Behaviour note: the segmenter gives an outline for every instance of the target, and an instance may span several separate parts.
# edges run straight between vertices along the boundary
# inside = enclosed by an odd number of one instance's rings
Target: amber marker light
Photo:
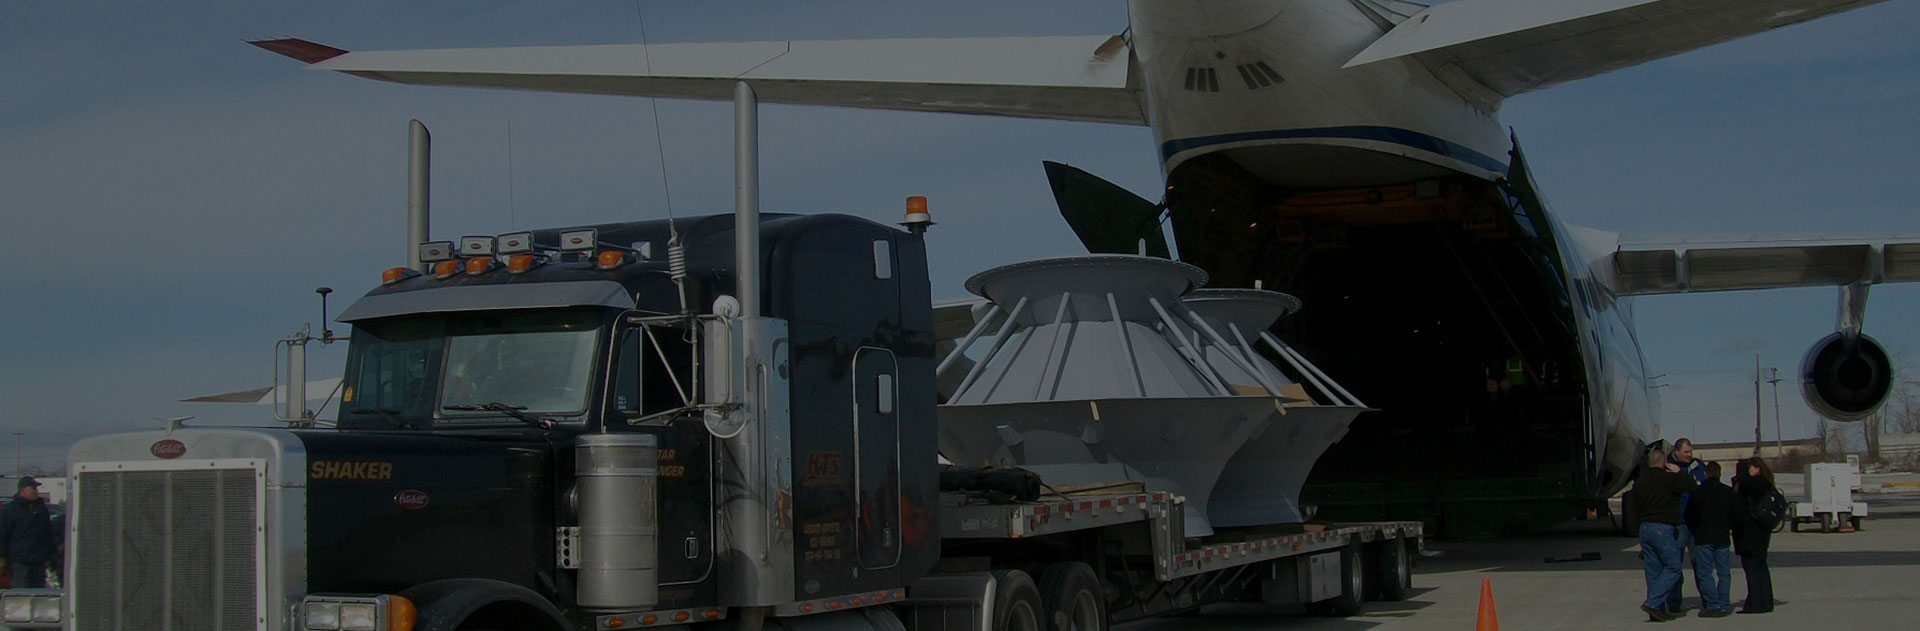
[[[607,621],[607,626],[610,628],[621,628],[625,626],[625,619],[616,617],[617,618],[612,618]]]
[[[625,252],[616,250],[601,251],[596,257],[596,266],[602,270],[610,270],[619,267],[627,262],[627,257]]]
[[[720,612],[718,609],[708,609],[703,612],[703,618],[709,620],[715,620],[719,618]]]
[[[672,620],[676,622],[685,622],[689,620],[691,615],[686,611],[679,611],[672,614]]]
[[[417,610],[414,603],[410,599],[396,595],[390,595],[387,602],[388,610],[388,618],[387,631],[413,631],[417,619]]]
[[[490,256],[468,258],[464,261],[465,272],[470,275],[478,275],[483,274],[492,269],[495,264],[495,260]]]
[[[506,268],[509,274],[520,274],[528,271],[534,268],[538,263],[536,256],[531,254],[515,254],[507,258]]]
[[[449,278],[460,272],[461,266],[459,262],[454,260],[447,260],[436,263],[433,268],[433,274],[434,278],[442,280]]]
[[[640,619],[640,623],[643,625],[653,625],[658,621],[658,617],[653,614],[645,614]]]
[[[420,276],[417,271],[407,267],[395,267],[385,270],[382,274],[382,285],[390,285],[411,277]]]

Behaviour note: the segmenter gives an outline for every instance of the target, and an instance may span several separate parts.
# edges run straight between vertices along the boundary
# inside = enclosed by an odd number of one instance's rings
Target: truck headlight
[[[377,606],[372,603],[354,603],[339,605],[339,628],[345,631],[377,631]]]
[[[3,600],[4,616],[4,621],[10,623],[31,622],[33,617],[33,598],[8,596]]]
[[[62,620],[62,593],[59,589],[41,588],[10,589],[0,595],[0,617],[9,628],[56,628]]]
[[[409,599],[397,595],[313,594],[305,597],[301,606],[301,630],[306,631],[412,631],[416,618],[415,607]]]
[[[309,602],[304,605],[303,625],[305,629],[318,631],[335,630],[340,629],[341,605],[336,602]]]
[[[61,622],[61,600],[59,596],[30,599],[32,603],[32,618],[34,622]]]

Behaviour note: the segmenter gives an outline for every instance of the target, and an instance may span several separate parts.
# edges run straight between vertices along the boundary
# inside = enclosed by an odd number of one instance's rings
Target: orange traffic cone
[[[1483,578],[1476,627],[1476,631],[1499,631],[1499,624],[1493,595],[1489,578]]]

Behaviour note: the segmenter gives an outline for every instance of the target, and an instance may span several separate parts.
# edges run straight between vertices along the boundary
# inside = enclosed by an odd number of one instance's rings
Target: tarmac
[[[1857,498],[1868,503],[1871,514],[1854,533],[1782,532],[1774,536],[1770,556],[1777,600],[1774,613],[1699,619],[1700,604],[1690,568],[1685,574],[1685,618],[1654,624],[1638,608],[1646,593],[1637,540],[1617,534],[1607,520],[1572,522],[1536,535],[1479,541],[1428,541],[1429,555],[1416,567],[1413,598],[1399,602],[1368,602],[1358,617],[1316,618],[1295,609],[1249,604],[1215,605],[1196,616],[1150,620],[1117,626],[1128,631],[1195,630],[1324,629],[1328,630],[1475,629],[1482,579],[1490,579],[1499,623],[1506,629],[1618,629],[1650,624],[1670,628],[1809,629],[1813,628],[1876,629],[1920,628],[1920,483],[1920,475],[1869,476]],[[1732,600],[1737,609],[1746,590],[1737,557],[1732,572]],[[1792,501],[1799,492],[1798,476],[1782,476],[1782,489]],[[1550,563],[1545,560],[1577,558],[1598,551],[1599,560]]]

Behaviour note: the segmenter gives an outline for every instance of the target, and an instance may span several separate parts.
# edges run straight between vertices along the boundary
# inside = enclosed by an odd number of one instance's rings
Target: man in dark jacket
[[[1680,472],[1679,466],[1667,461],[1667,455],[1659,450],[1652,450],[1647,453],[1646,466],[1639,474],[1628,499],[1640,521],[1639,530],[1648,594],[1641,608],[1652,621],[1664,622],[1676,618],[1666,610],[1666,597],[1681,579],[1682,555],[1677,530],[1682,521],[1680,509],[1681,495],[1698,490],[1698,485],[1691,476]]]
[[[1689,438],[1683,437],[1674,441],[1672,449],[1668,455],[1668,461],[1678,466],[1681,473],[1691,476],[1696,483],[1704,483],[1707,477],[1704,462],[1695,458],[1693,454],[1694,446]],[[1683,519],[1679,525],[1677,537],[1684,556],[1691,556],[1695,542],[1690,526],[1684,518],[1688,511],[1690,494],[1682,494],[1680,501],[1680,508]],[[1666,608],[1669,613],[1678,614],[1684,613],[1682,591],[1684,576],[1681,581],[1677,582],[1666,597]],[[1697,572],[1699,565],[1697,559],[1693,562]],[[1682,567],[1686,566],[1686,560],[1683,556]],[[1696,585],[1699,578],[1696,573]],[[1703,604],[1706,600],[1703,594]]]
[[[48,563],[54,558],[57,546],[54,530],[51,524],[49,509],[38,491],[39,483],[29,476],[19,479],[16,493],[0,513],[0,553],[4,553],[4,562],[10,573],[13,588],[45,587]]]
[[[1732,488],[1721,483],[1722,466],[1715,461],[1704,466],[1705,480],[1686,502],[1685,518],[1694,540],[1691,550],[1697,587],[1702,599],[1702,617],[1714,618],[1727,616],[1733,612],[1730,602],[1730,582],[1732,527],[1739,514],[1740,503]]]

